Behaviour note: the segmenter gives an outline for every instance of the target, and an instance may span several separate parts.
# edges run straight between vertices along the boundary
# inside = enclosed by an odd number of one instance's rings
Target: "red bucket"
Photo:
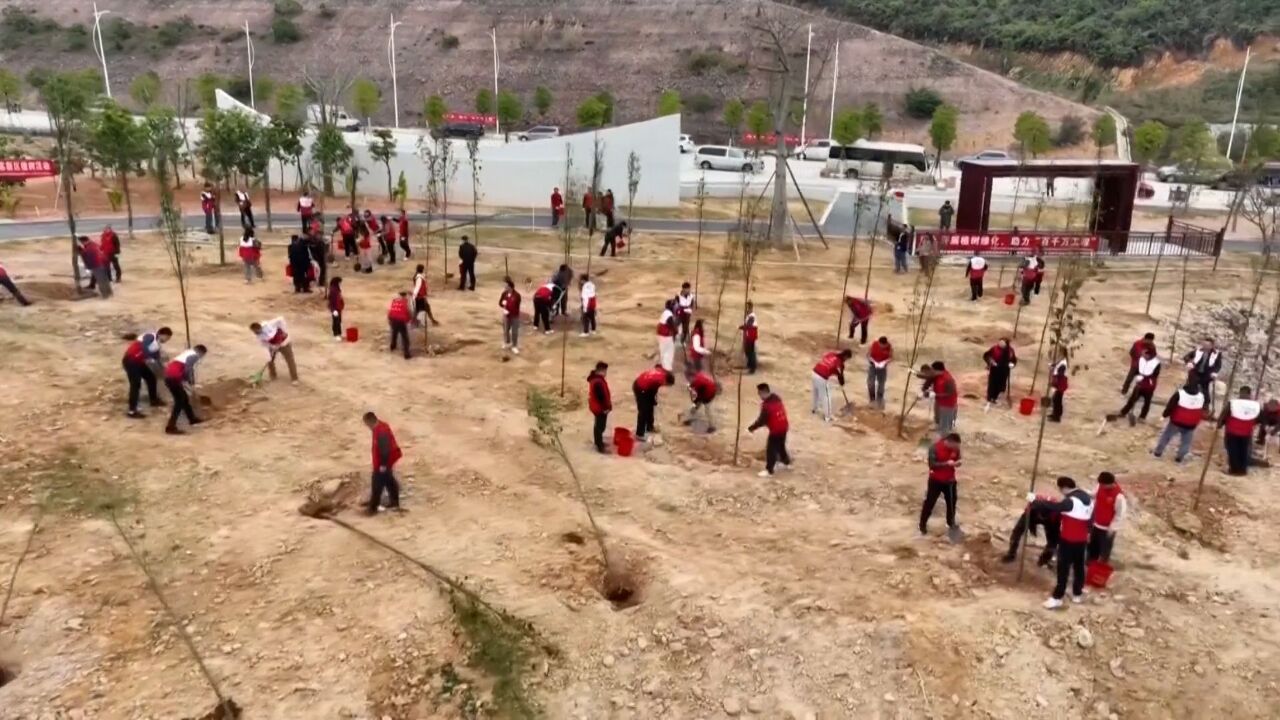
[[[287,278],[293,278],[293,270],[291,265],[286,264],[284,271]]]
[[[1009,292],[1004,296],[1003,300],[1004,304],[1012,306],[1015,303],[1016,297],[1015,293]]]
[[[1086,582],[1091,586],[1099,588],[1105,588],[1114,571],[1113,567],[1101,560],[1096,560],[1087,563],[1086,570]]]
[[[1020,414],[1027,416],[1032,414],[1036,407],[1037,399],[1033,397],[1025,397],[1020,400],[1019,409]]]
[[[634,448],[635,441],[634,437],[629,429],[621,427],[615,427],[613,435],[613,441],[619,455],[625,457],[631,456]]]
[[[357,327],[347,327],[345,331],[346,341],[353,343],[357,342],[359,338],[359,332]]]

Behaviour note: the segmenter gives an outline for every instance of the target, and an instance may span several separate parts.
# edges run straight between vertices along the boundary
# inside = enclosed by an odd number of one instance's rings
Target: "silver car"
[[[557,137],[561,134],[559,126],[540,125],[529,128],[528,130],[517,133],[517,138],[521,141],[527,141]]]

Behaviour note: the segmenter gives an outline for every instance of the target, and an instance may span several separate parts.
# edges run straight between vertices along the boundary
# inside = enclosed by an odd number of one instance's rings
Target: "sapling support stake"
[[[838,304],[838,311],[837,330],[835,336],[835,346],[839,345],[842,336],[843,326],[843,310],[845,306],[845,298],[847,297],[849,280],[856,257],[856,251],[857,229],[859,225],[861,212],[863,205],[862,198],[859,193],[855,198],[855,205],[853,217],[853,230],[851,234],[849,253],[847,259],[842,288]]]
[[[817,221],[807,200],[789,163],[787,163],[786,167],[807,214],[820,240],[825,248],[829,249],[830,247],[824,236],[821,226]],[[786,213],[790,218],[790,212]]]
[[[16,584],[19,571],[30,551],[36,533],[43,515],[39,511],[33,520],[22,550],[16,559],[11,571],[3,602],[0,606],[0,627],[4,627],[4,621],[7,616],[7,612]]]

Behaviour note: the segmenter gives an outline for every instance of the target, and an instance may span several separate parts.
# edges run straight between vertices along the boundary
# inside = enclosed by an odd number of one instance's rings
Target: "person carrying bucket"
[[[1097,479],[1098,485],[1094,492],[1095,505],[1087,550],[1087,558],[1090,563],[1098,561],[1109,563],[1116,535],[1127,515],[1128,507],[1126,495],[1111,472],[1101,472]]]

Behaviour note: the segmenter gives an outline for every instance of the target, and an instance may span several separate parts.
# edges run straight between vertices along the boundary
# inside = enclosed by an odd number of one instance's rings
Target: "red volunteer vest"
[[[766,417],[766,424],[771,435],[777,435],[785,433],[789,430],[789,424],[783,401],[776,395],[771,395],[762,402],[762,409]]]
[[[869,350],[869,356],[872,361],[878,363],[882,363],[889,360],[893,357],[892,345],[884,345],[877,342],[872,344]]]
[[[309,217],[313,214],[314,208],[314,200],[307,198],[300,198],[298,205],[299,214],[303,217]]]
[[[354,228],[350,219],[349,216],[341,216],[337,222],[338,228],[341,234],[345,236],[352,235],[354,232]]]
[[[282,329],[278,329],[272,337],[268,340],[268,344],[274,346],[278,346],[284,343],[288,337],[287,333]]]
[[[372,430],[372,440],[371,457],[372,465],[375,470],[379,467],[378,448],[379,438],[384,437],[389,440],[390,454],[387,466],[389,471],[402,456],[402,452],[389,425],[385,422],[379,421]]]
[[[660,367],[655,367],[640,373],[635,382],[636,386],[643,391],[657,390],[666,384],[666,371]]]
[[[658,336],[665,337],[670,337],[674,335],[674,331],[670,324],[665,322],[659,321],[656,326],[656,332]]]
[[[955,383],[954,378],[949,371],[944,371],[936,377],[934,382],[935,404],[939,407],[953,408],[957,407],[958,401],[958,387]],[[950,392],[946,390],[946,385],[949,383],[955,387],[955,391]]]
[[[960,460],[961,454],[959,449],[953,449],[946,445],[943,440],[938,440],[933,447],[936,462],[942,463]],[[943,466],[937,467],[929,466],[929,480],[937,482],[956,482],[956,470],[954,466]]]
[[[1225,431],[1227,435],[1235,437],[1250,437],[1261,413],[1261,406],[1259,402],[1252,400],[1238,398],[1230,401],[1227,419],[1225,423]]]
[[[691,362],[702,356],[695,350],[696,346],[693,339],[694,337],[698,338],[699,343],[705,350],[705,340],[703,332],[695,330],[691,333],[691,337],[687,349],[687,356]]]
[[[415,298],[426,298],[428,291],[428,283],[425,274],[417,274],[414,279],[415,289]],[[421,284],[417,283],[419,279],[421,279]]]
[[[611,392],[605,377],[593,374],[588,378],[589,388],[589,408],[593,416],[612,410],[611,397]],[[597,399],[597,388],[599,388],[604,398],[603,403]]]
[[[1072,505],[1071,509],[1062,513],[1060,519],[1060,536],[1062,542],[1083,543],[1088,541],[1090,527],[1094,509],[1092,502],[1086,502],[1076,495],[1081,491],[1077,490],[1068,495]]]
[[[409,222],[407,216],[401,216],[398,221],[400,237],[407,239],[409,236]]]
[[[702,372],[696,373],[690,384],[696,395],[700,403],[707,403],[713,400],[716,396],[716,383],[710,376]]]
[[[552,292],[551,289],[544,285],[539,287],[534,294],[534,298],[540,300],[550,300],[552,296]]]
[[[387,316],[389,320],[403,322],[407,322],[413,318],[409,308],[408,303],[404,298],[397,297],[391,301]]]
[[[759,330],[758,326],[753,324],[749,326],[745,325],[742,328],[744,342],[754,343],[758,340]]]
[[[855,319],[860,319],[869,318],[872,313],[870,305],[863,300],[851,297],[846,297],[846,303]]]
[[[1185,392],[1182,388],[1177,391],[1176,405],[1169,419],[1176,425],[1186,428],[1195,428],[1201,422],[1204,404],[1204,394],[1198,393],[1193,395]]]
[[[521,300],[521,296],[515,290],[505,291],[500,300],[500,305],[506,312],[510,316],[514,316],[518,315]]]
[[[133,341],[128,345],[123,359],[132,363],[143,363],[145,356],[143,350],[143,345],[140,339]]]
[[[842,369],[844,364],[843,360],[838,353],[833,352],[829,352],[824,354],[817,364],[813,367],[813,372],[823,379],[828,379],[840,369]]]
[[[1095,506],[1092,519],[1094,524],[1099,527],[1109,528],[1115,516],[1115,507],[1118,497],[1124,493],[1122,489],[1116,482],[1109,485],[1100,485],[1095,494]]]
[[[167,363],[165,367],[165,378],[167,379],[182,382],[185,378],[185,364],[181,359],[175,358]]]

